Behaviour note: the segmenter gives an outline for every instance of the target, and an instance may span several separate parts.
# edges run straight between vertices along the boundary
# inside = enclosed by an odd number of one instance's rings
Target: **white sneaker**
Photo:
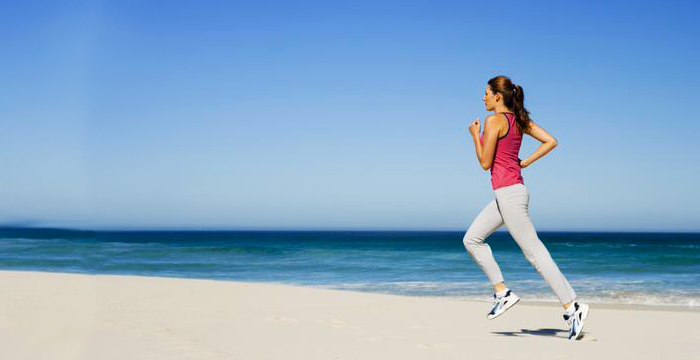
[[[494,293],[494,304],[492,309],[487,315],[487,319],[493,319],[499,316],[507,310],[518,302],[521,299],[510,290],[509,289],[503,297],[498,297]]]
[[[568,339],[573,340],[579,340],[583,335],[583,331],[582,331],[584,324],[589,312],[589,304],[581,303],[574,301],[573,313],[569,313],[565,312],[563,316],[570,328],[568,336]]]

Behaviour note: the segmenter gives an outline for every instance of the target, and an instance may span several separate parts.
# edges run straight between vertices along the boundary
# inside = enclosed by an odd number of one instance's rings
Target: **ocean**
[[[81,231],[50,229],[12,229],[0,229],[0,269],[101,274],[119,274],[263,282],[414,296],[436,296],[475,300],[490,300],[493,291],[486,277],[467,252],[462,242],[463,232],[404,231]],[[700,308],[700,233],[539,232],[540,237],[582,301],[600,303],[668,305]],[[558,301],[550,288],[524,256],[519,247],[507,232],[497,231],[487,239],[507,283],[522,299],[552,302]]]

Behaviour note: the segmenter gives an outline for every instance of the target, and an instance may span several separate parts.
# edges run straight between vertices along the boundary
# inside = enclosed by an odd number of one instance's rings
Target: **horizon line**
[[[90,232],[206,232],[466,232],[466,229],[447,228],[443,229],[427,228],[345,228],[339,227],[335,228],[311,227],[281,227],[277,228],[271,227],[171,227],[110,227],[86,228],[26,226],[0,226],[0,231],[29,231],[33,230],[40,231]],[[549,233],[554,232],[583,233],[668,233],[691,234],[700,234],[700,230],[629,230],[625,229],[593,230],[571,229],[568,230],[538,229],[537,232]],[[505,233],[509,233],[508,229],[500,229],[493,232]]]

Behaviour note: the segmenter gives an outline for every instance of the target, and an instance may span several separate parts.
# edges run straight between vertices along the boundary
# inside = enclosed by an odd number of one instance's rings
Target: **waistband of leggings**
[[[527,187],[522,183],[516,183],[514,184],[498,188],[492,191],[497,192],[505,192],[522,189],[527,189]]]

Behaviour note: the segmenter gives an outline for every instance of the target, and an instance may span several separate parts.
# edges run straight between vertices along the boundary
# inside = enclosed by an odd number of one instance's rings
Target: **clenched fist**
[[[481,128],[480,119],[478,116],[474,121],[470,123],[469,130],[472,135],[478,137],[480,134]]]

